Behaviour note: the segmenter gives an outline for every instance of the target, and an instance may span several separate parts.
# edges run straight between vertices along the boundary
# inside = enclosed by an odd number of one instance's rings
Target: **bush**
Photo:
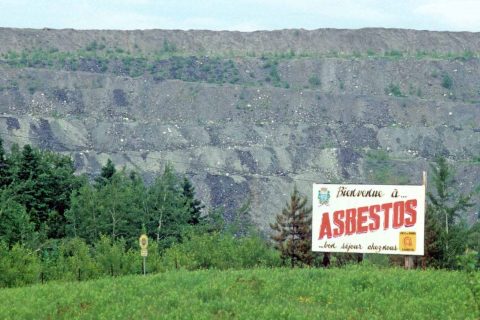
[[[398,97],[404,97],[404,95],[401,91],[400,87],[399,86],[392,83],[386,88],[385,89],[385,93],[388,95],[392,95]]]
[[[14,245],[10,251],[4,242],[0,242],[0,287],[9,287],[20,286],[35,283],[38,279],[39,274],[41,267],[36,254],[29,249],[19,244]]]
[[[57,266],[60,276],[65,280],[78,280],[78,281],[96,278],[99,276],[100,271],[96,262],[92,257],[89,246],[85,242],[83,239],[77,238],[72,238],[74,239],[67,240],[60,245],[59,252],[59,256],[57,262]]]
[[[309,81],[309,83],[312,87],[316,87],[321,85],[321,81],[315,74],[314,76],[310,77],[308,81]]]
[[[216,268],[214,269],[247,268],[263,266],[276,266],[280,265],[280,259],[279,255],[274,249],[269,247],[265,241],[258,236],[251,236],[240,238],[236,238],[230,234],[211,233],[213,234],[191,235],[189,239],[166,250],[162,257],[162,266],[167,269],[178,269],[183,268],[188,270]]]
[[[453,86],[453,79],[446,73],[445,72],[442,76],[442,87],[446,88],[447,89],[451,89]]]
[[[478,252],[473,250],[469,250],[467,249],[464,254],[460,255],[459,254],[456,258],[458,267],[468,272],[472,272],[479,268],[480,266],[480,256]]]
[[[403,57],[403,53],[400,51],[396,50],[392,50],[390,51],[386,51],[384,55],[385,55],[385,57],[395,58],[399,58]]]
[[[112,241],[110,237],[104,235],[94,244],[94,257],[99,269],[99,272],[104,275],[116,276],[137,273],[141,270],[141,260],[140,255],[132,250],[126,251],[126,244],[125,240]]]

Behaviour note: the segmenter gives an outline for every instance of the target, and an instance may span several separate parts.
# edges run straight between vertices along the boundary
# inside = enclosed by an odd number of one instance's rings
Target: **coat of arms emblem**
[[[323,187],[318,191],[318,196],[319,204],[322,205],[328,205],[329,203],[330,196],[330,192],[327,188]]]

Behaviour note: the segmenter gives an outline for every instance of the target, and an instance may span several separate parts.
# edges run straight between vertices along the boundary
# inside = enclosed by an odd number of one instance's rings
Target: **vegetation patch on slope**
[[[182,271],[165,273],[152,276],[131,276],[76,283],[52,283],[17,289],[4,289],[0,291],[0,318],[5,319],[19,319],[24,318],[47,319],[55,318],[62,319],[86,318],[109,319],[131,318],[154,319],[162,318],[231,319],[297,319],[316,318],[339,319],[446,319],[450,318],[467,319],[477,319],[480,314],[473,294],[467,283],[467,273],[432,270],[424,271],[409,271],[398,269],[380,269],[362,266],[351,266],[343,269],[258,269],[238,271],[223,271],[209,270],[192,272]]]

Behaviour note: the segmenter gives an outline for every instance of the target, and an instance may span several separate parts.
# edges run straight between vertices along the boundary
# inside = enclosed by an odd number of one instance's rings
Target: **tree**
[[[111,182],[113,176],[115,175],[116,171],[115,167],[111,159],[108,159],[106,164],[101,169],[101,173],[95,180],[97,187],[101,187],[106,185],[109,182]]]
[[[49,238],[60,238],[65,236],[65,219],[64,214],[70,205],[70,198],[72,191],[78,188],[84,181],[80,178],[74,175],[75,170],[71,158],[48,151],[43,151],[25,144],[21,152],[17,150],[17,147],[12,147],[12,151],[8,159],[12,180],[8,187],[12,194],[14,200],[25,207],[32,221],[35,225],[35,231],[40,231],[45,236]]]
[[[429,266],[440,267],[445,253],[445,248],[443,238],[443,231],[441,223],[441,218],[439,215],[429,203],[426,208],[425,231],[425,254],[426,262]]]
[[[18,178],[24,181],[38,177],[39,172],[40,160],[40,156],[38,151],[33,149],[30,145],[26,144],[23,148],[22,153],[22,157],[19,164],[19,169]]]
[[[8,190],[4,189],[0,189],[0,241],[3,241],[10,247],[16,243],[20,243],[24,244],[34,237],[34,226],[30,219],[25,207],[15,201]]]
[[[429,260],[442,267],[454,267],[456,256],[463,253],[465,249],[465,241],[461,239],[466,237],[467,227],[462,223],[464,218],[463,214],[474,204],[471,201],[471,195],[459,195],[455,188],[454,172],[449,166],[445,158],[442,157],[437,159],[431,166],[433,177],[434,192],[427,192],[429,202],[427,206],[426,223],[426,255]]]
[[[190,217],[188,223],[192,225],[196,225],[201,222],[201,218],[202,210],[205,206],[203,205],[201,201],[195,198],[195,189],[190,181],[187,177],[184,177],[182,185],[184,199],[189,210]]]
[[[276,232],[271,237],[275,242],[275,246],[281,253],[282,260],[285,262],[289,259],[292,268],[298,265],[311,265],[313,259],[313,255],[311,251],[311,214],[312,208],[307,206],[307,197],[301,196],[295,187],[290,199],[290,203],[283,209],[281,213],[277,215],[275,223],[269,226]]]
[[[227,231],[233,235],[238,238],[245,237],[253,233],[253,223],[252,218],[250,212],[251,200],[249,197],[234,213],[234,215],[231,221],[227,226]]]
[[[154,238],[161,249],[169,247],[173,244],[181,241],[182,235],[189,225],[188,222],[191,218],[189,205],[185,200],[182,188],[172,166],[167,164],[163,174],[155,179],[155,181],[148,191],[145,200],[146,202],[144,208],[146,215],[144,222],[150,236]]]
[[[191,196],[188,200],[184,194],[185,190],[171,165],[167,165],[163,174],[155,179],[152,185],[146,186],[137,173],[127,173],[124,169],[109,176],[105,174],[94,180],[104,184],[92,186],[85,183],[71,198],[71,207],[66,214],[68,223],[68,235],[85,239],[88,244],[94,244],[101,235],[108,235],[114,242],[124,237],[127,248],[132,248],[137,242],[138,237],[143,227],[151,239],[155,239],[159,248],[164,249],[176,243],[181,241],[186,231],[192,227],[189,223],[192,217],[192,203],[195,209],[199,207],[198,203],[193,200],[193,187],[186,188]],[[203,227],[209,221],[201,219],[198,225]],[[114,166],[107,164],[104,168]],[[105,173],[109,170],[101,170]]]
[[[144,196],[143,183],[139,184],[136,179],[132,180],[124,170],[116,173],[111,177],[109,182],[99,189],[93,186],[86,184],[71,196],[71,208],[67,211],[66,216],[68,224],[67,231],[70,236],[79,237],[86,240],[87,244],[92,244],[98,240],[101,235],[109,235],[113,241],[124,238],[129,246],[136,242],[141,229],[143,216],[142,207],[142,199]]]
[[[3,146],[3,141],[0,137],[0,188],[3,187],[8,186],[11,182],[11,176],[9,170],[10,167],[6,156],[5,150]]]

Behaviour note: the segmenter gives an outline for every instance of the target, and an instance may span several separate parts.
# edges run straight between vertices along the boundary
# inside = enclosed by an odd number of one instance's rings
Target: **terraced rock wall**
[[[247,33],[198,31],[97,31],[0,29],[0,133],[6,143],[31,144],[72,155],[79,173],[96,174],[109,157],[118,165],[137,170],[151,178],[169,162],[194,181],[199,195],[209,206],[225,206],[225,218],[230,219],[240,205],[250,199],[254,220],[264,231],[284,205],[294,185],[310,197],[312,182],[390,183],[421,183],[421,174],[437,156],[445,156],[457,171],[458,188],[467,193],[478,187],[480,174],[480,33],[447,33],[382,29],[348,30],[289,30]],[[470,212],[472,220],[476,218],[477,207]]]

